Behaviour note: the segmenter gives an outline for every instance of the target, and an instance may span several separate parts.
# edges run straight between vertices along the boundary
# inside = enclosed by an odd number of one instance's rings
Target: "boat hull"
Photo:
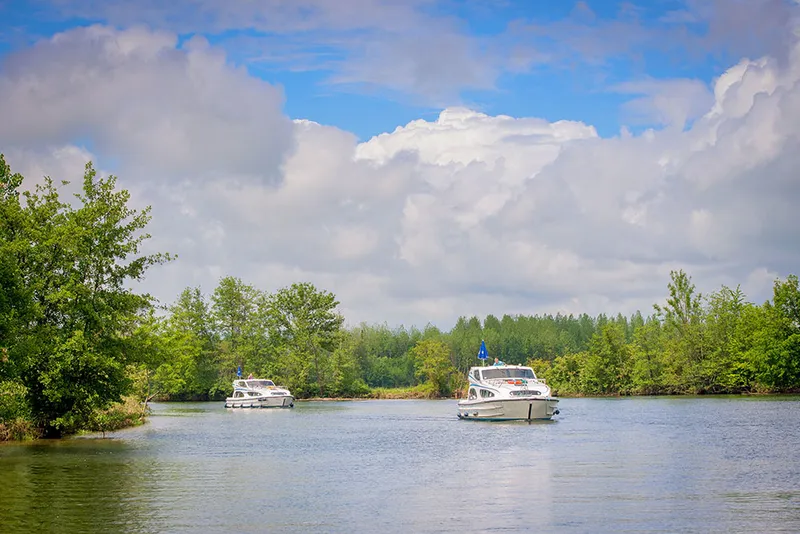
[[[281,396],[246,397],[242,398],[227,398],[225,405],[226,408],[291,408],[294,406],[294,397],[286,394]]]
[[[525,420],[550,420],[553,416],[558,414],[558,399],[550,397],[544,398],[499,399],[487,400],[459,401],[458,406],[458,418],[466,420],[506,421]]]

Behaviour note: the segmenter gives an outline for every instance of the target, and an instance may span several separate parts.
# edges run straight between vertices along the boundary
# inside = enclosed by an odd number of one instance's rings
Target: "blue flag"
[[[482,340],[478,356],[479,359],[484,360],[488,359],[488,354],[484,341]]]
[[[237,371],[237,376],[240,377],[241,377],[242,371],[241,366],[238,366]]]

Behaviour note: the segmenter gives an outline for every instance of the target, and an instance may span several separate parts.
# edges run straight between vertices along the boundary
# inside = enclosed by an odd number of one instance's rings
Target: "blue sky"
[[[631,116],[624,105],[637,96],[617,90],[620,83],[644,80],[690,79],[709,84],[743,54],[755,56],[771,52],[780,36],[762,27],[747,27],[745,36],[737,26],[719,29],[720,11],[773,10],[780,16],[774,2],[656,0],[623,2],[617,0],[468,2],[455,0],[400,2],[401,12],[359,17],[357,2],[306,2],[297,11],[283,15],[285,23],[270,24],[273,2],[264,1],[259,23],[251,21],[252,11],[237,12],[233,1],[227,13],[225,2],[200,2],[205,12],[196,17],[194,3],[175,2],[166,7],[147,1],[126,4],[116,1],[8,1],[0,3],[1,53],[6,54],[69,28],[97,23],[122,27],[139,24],[175,32],[181,42],[200,35],[227,51],[228,60],[247,68],[250,73],[284,88],[286,113],[293,118],[305,118],[349,130],[363,140],[418,118],[433,118],[446,106],[462,105],[488,113],[583,121],[594,126],[604,136],[617,135],[623,125],[633,131],[660,124],[651,116]],[[392,75],[393,66],[402,56],[404,46],[412,53],[403,75],[418,76],[413,83],[382,81],[381,75]],[[452,59],[438,49],[450,39],[459,60],[447,68]],[[475,72],[461,76],[463,64]],[[393,15],[403,20],[395,25]]]

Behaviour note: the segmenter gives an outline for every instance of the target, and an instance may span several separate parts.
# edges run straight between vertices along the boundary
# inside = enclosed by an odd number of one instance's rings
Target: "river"
[[[172,533],[309,532],[419,533],[430,532],[800,532],[800,397],[659,397],[610,399],[562,399],[554,422],[496,423],[457,420],[454,401],[379,400],[342,402],[298,402],[292,410],[226,410],[221,403],[157,404],[147,425],[96,437],[0,446],[0,531],[6,534],[21,532],[168,532]]]

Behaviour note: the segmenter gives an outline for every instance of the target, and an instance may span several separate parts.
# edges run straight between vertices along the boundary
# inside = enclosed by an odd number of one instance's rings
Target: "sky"
[[[796,0],[538,0],[174,0],[0,0],[0,151],[31,188],[46,176],[75,182],[63,188],[65,195],[77,187],[86,161],[130,191],[133,207],[153,206],[146,251],[177,253],[177,261],[151,270],[137,287],[169,305],[185,286],[212,292],[221,276],[233,275],[267,292],[303,280],[336,294],[346,321],[450,328],[460,315],[651,313],[653,304],[665,301],[670,270],[684,269],[704,294],[739,284],[753,303],[769,299],[775,279],[800,272],[800,131],[800,6]]]

